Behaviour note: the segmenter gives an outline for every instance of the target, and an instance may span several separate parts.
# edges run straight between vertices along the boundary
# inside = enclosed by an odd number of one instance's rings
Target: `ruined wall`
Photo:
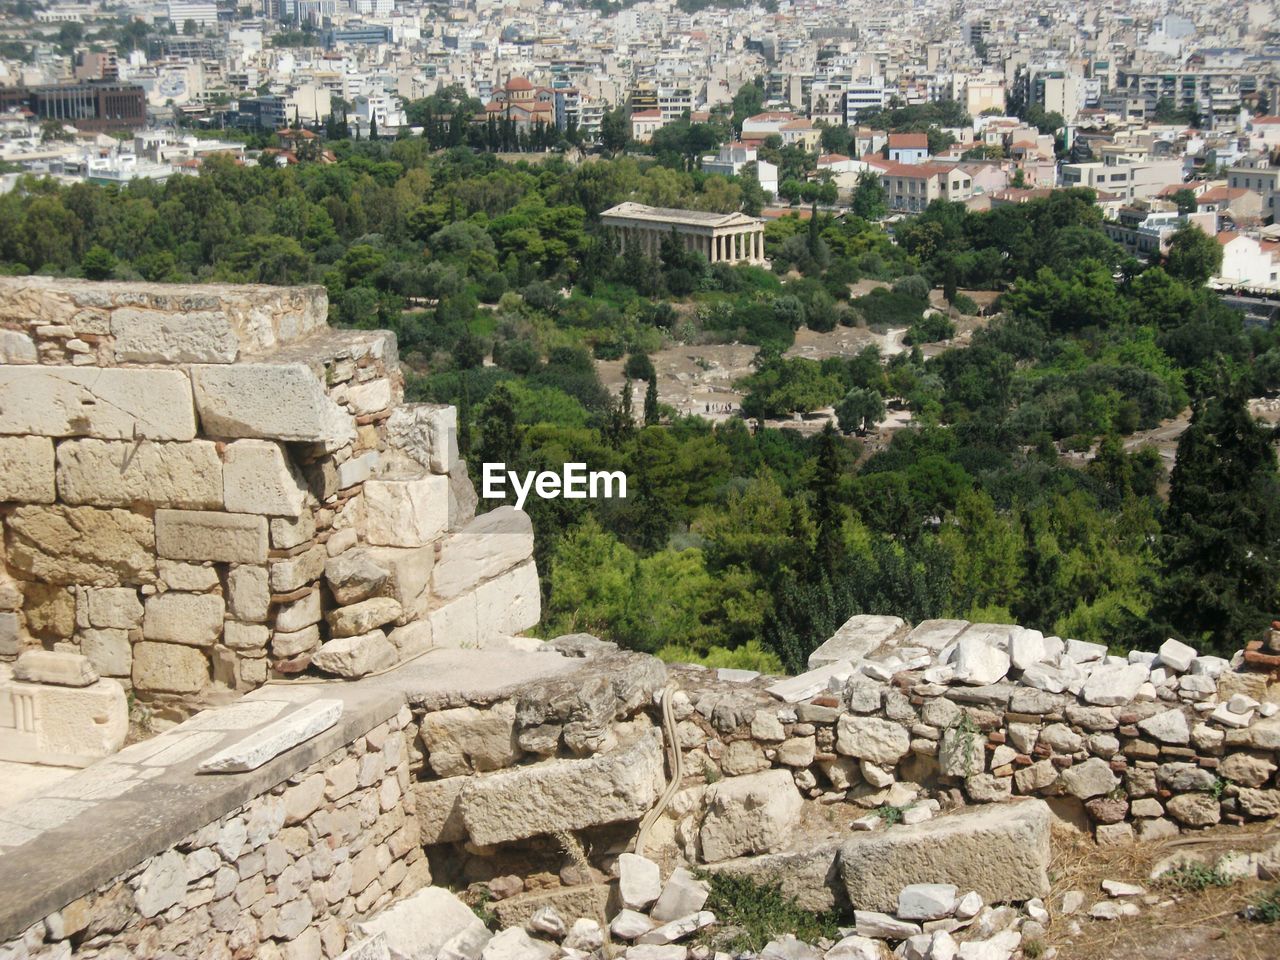
[[[99,675],[116,680],[160,712],[179,718],[200,704],[311,668],[347,678],[382,669],[435,645],[477,645],[536,624],[540,612],[531,531],[525,515],[507,509],[473,520],[476,498],[456,448],[454,408],[405,403],[392,333],[328,329],[322,288],[97,283],[39,278],[0,279],[0,661],[36,647],[84,654]]]

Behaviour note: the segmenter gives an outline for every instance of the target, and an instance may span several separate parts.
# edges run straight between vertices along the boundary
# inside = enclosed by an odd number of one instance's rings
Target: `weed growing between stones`
[[[902,807],[885,804],[877,808],[873,812],[874,815],[880,817],[884,822],[886,826],[891,826],[902,822],[904,808]]]
[[[1197,862],[1187,862],[1167,871],[1155,881],[1161,886],[1184,891],[1199,892],[1211,887],[1228,887],[1234,881],[1217,867]]]
[[[839,935],[835,914],[804,911],[781,892],[780,886],[759,884],[747,878],[726,873],[699,873],[699,877],[710,884],[710,895],[704,908],[714,913],[721,927],[715,946],[732,951],[758,951],[772,939],[788,933],[807,943],[813,943],[823,937],[836,939]]]
[[[1280,886],[1273,889],[1245,909],[1244,918],[1258,922],[1270,924],[1280,922]]]

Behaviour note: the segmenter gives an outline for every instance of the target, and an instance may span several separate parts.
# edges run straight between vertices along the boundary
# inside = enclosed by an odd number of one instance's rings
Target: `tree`
[[[102,246],[96,244],[88,249],[81,260],[81,267],[86,278],[93,280],[105,280],[111,278],[117,262],[113,254]]]
[[[1179,213],[1188,214],[1196,212],[1197,208],[1197,197],[1193,190],[1187,188],[1183,188],[1178,190],[1174,193],[1172,198],[1177,207]]]
[[[659,422],[658,393],[656,383],[656,375],[650,375],[646,389],[643,406],[643,416],[645,426],[656,426]]]
[[[859,387],[854,387],[847,392],[836,408],[836,414],[842,431],[846,433],[854,432],[864,434],[884,417],[886,409],[882,395],[876,390]]]
[[[519,454],[521,446],[520,433],[516,414],[515,399],[508,385],[500,383],[490,393],[485,402],[479,421],[481,436],[479,458],[482,462],[505,463],[511,468]]]
[[[877,175],[868,171],[863,171],[859,176],[851,197],[850,208],[855,215],[866,220],[875,220],[887,214],[887,199],[885,191]]]
[[[1255,422],[1248,411],[1246,385],[1229,382],[1221,373],[1214,393],[1195,402],[1191,423],[1179,440],[1161,546],[1163,581],[1156,608],[1161,623],[1220,654],[1229,655],[1250,640],[1280,611],[1280,473],[1272,444],[1274,431]]]
[[[1172,236],[1165,266],[1166,273],[1196,287],[1201,286],[1221,268],[1223,257],[1223,249],[1216,239],[1192,224],[1186,224]]]
[[[631,138],[630,121],[627,110],[621,105],[604,113],[601,124],[600,142],[603,148],[611,154],[615,154],[625,149]]]

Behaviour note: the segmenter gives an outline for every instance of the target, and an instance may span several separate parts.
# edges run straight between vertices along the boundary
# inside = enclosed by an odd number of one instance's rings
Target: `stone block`
[[[270,565],[269,580],[273,593],[289,593],[308,585],[318,579],[323,573],[327,556],[323,547],[318,545],[297,556],[272,561]]]
[[[275,517],[270,520],[269,529],[271,547],[278,549],[290,549],[310,541],[315,535],[316,531],[314,514],[309,510],[304,510],[296,517]]]
[[[399,602],[389,597],[374,597],[348,606],[332,609],[326,616],[332,637],[348,637],[366,633],[395,621],[402,614]]]
[[[553,760],[475,778],[463,789],[460,799],[464,824],[473,843],[489,845],[567,830],[640,819],[652,805],[663,785],[663,757],[658,736],[647,733],[630,746],[583,760]]]
[[[1080,695],[1086,703],[1112,706],[1128,703],[1136,697],[1143,683],[1147,682],[1151,670],[1146,665],[1140,664],[1107,665],[1096,667],[1084,683]]]
[[[110,324],[115,360],[122,363],[233,363],[239,351],[239,342],[226,314],[220,310],[192,310],[175,313],[143,308],[119,307],[111,312]]]
[[[514,569],[480,586],[475,592],[477,631],[482,642],[487,638],[518,633],[536,626],[540,619],[540,586],[535,563],[531,558]]]
[[[778,886],[782,895],[802,909],[815,912],[828,912],[845,905],[845,895],[838,868],[838,855],[842,839],[807,843],[803,848],[731,859],[710,865],[708,869],[714,873],[724,872],[746,877],[763,886]]]
[[[151,518],[124,510],[53,505],[17,507],[8,517],[6,523],[9,566],[30,579],[56,584],[111,586],[152,583],[155,578],[155,532]]]
[[[346,394],[346,401],[352,413],[359,417],[384,412],[393,405],[394,400],[391,382],[388,378],[383,377],[360,383],[349,385]]]
[[[1023,901],[1048,895],[1051,811],[1043,801],[1030,800],[952,814],[909,826],[895,826],[887,830],[856,835],[845,842],[840,853],[840,870],[849,901],[860,909],[890,912],[897,908],[899,891],[914,883],[950,883],[962,890],[974,890],[988,903]]]
[[[364,552],[368,560],[387,573],[387,577],[379,586],[378,593],[396,600],[401,605],[401,613],[394,622],[403,625],[425,615],[429,598],[428,587],[434,563],[435,550],[430,546],[418,548],[368,547]]]
[[[22,637],[21,620],[19,613],[15,611],[3,610],[0,614],[0,658],[14,658],[19,652]]]
[[[421,842],[424,846],[461,841],[467,839],[467,830],[462,818],[459,796],[464,786],[471,782],[469,777],[460,776],[437,780],[414,782],[412,786]]]
[[[388,444],[436,474],[448,474],[458,460],[457,435],[457,412],[455,407],[435,404],[402,404],[396,408],[386,422],[386,435]]]
[[[303,512],[307,494],[305,482],[291,463],[284,448],[278,443],[264,440],[244,439],[229,444],[226,449],[223,477],[223,495],[227,511],[249,514],[261,514],[270,516],[297,517]]]
[[[289,658],[315,649],[320,643],[320,637],[318,627],[314,625],[293,632],[274,631],[271,638],[271,653],[278,658]]]
[[[0,759],[68,766],[86,766],[121,749],[128,731],[128,704],[122,685],[114,679],[104,678],[82,688],[40,684],[16,683],[0,679],[0,702],[24,701],[30,720],[18,729],[8,728],[0,739]]]
[[[436,646],[452,648],[467,648],[479,646],[479,640],[476,597],[475,593],[468,593],[431,611],[428,617],[431,626],[433,642]]]
[[[507,700],[483,711],[470,706],[431,712],[423,717],[420,736],[427,749],[427,760],[432,770],[440,777],[453,777],[504,769],[513,765],[521,753],[516,741],[514,704]]]
[[[200,562],[205,561],[247,564],[266,564],[268,549],[266,517],[230,513],[160,509],[155,514],[155,545],[158,555],[167,559]]]
[[[338,722],[343,712],[343,701],[332,699],[320,699],[311,702],[255,731],[203,761],[199,770],[208,773],[241,772],[255,769],[282,753],[328,729]]]
[[[209,664],[205,653],[197,648],[176,644],[142,641],[133,646],[132,679],[135,689],[148,692],[199,693],[209,682]]]
[[[828,639],[809,655],[808,664],[810,670],[839,661],[855,661],[864,658],[905,628],[906,624],[901,618],[889,616],[857,615],[851,617]]]
[[[366,519],[366,538],[369,543],[379,546],[416,547],[432,543],[445,531],[448,523],[448,477],[432,475],[410,480],[371,480],[365,483],[363,490]]]
[[[443,600],[451,599],[529,559],[533,550],[533,529],[528,514],[509,506],[502,506],[481,515],[443,541],[431,578],[432,593]]]
[[[26,587],[23,597],[23,606],[27,631],[30,635],[46,640],[57,640],[69,638],[76,628],[76,603],[72,590],[58,585],[41,583],[29,583]]]
[[[225,611],[224,600],[218,595],[170,592],[149,597],[144,606],[143,633],[144,639],[195,646],[209,646],[221,635]]]
[[[227,574],[227,603],[229,612],[239,620],[258,623],[266,620],[270,602],[270,593],[267,569],[259,566],[236,566]]]
[[[197,432],[190,383],[185,373],[175,370],[44,366],[32,367],[0,366],[0,434],[29,434],[57,437],[88,437],[123,440],[192,440]]]
[[[199,440],[182,443],[165,443],[80,439],[65,441],[59,445],[57,453],[57,475],[58,495],[62,501],[78,505],[125,506],[140,503],[156,506],[195,509],[220,509],[223,504],[223,468],[215,443]]]
[[[836,749],[839,753],[867,760],[892,769],[910,750],[910,735],[906,728],[897,723],[871,716],[854,716],[845,714],[838,720]]]
[[[395,665],[398,657],[396,649],[381,630],[376,630],[360,635],[333,639],[324,643],[311,659],[312,667],[347,678],[356,678]]]
[[[23,364],[36,364],[39,360],[39,354],[34,342],[29,335],[14,330],[0,329],[0,364],[18,365]]]
[[[13,672],[14,678],[21,681],[72,687],[88,687],[100,679],[88,658],[76,653],[32,649],[21,654],[14,665]]]
[[[161,558],[158,562],[158,578],[168,589],[200,593],[210,591],[219,585],[218,571],[211,566],[168,560]]]
[[[323,385],[309,367],[302,363],[238,363],[231,365],[198,365],[191,368],[196,408],[205,432],[218,437],[267,439],[325,444],[328,449],[336,449],[354,440],[356,436],[354,418],[327,396]]]
[[[469,933],[486,934],[484,925],[472,910],[455,895],[441,887],[426,887],[368,919],[355,924],[355,933],[361,937],[383,936],[392,956],[406,960],[434,960],[450,942]]]
[[[712,863],[740,856],[778,851],[785,846],[799,820],[803,802],[790,771],[777,769],[720,781],[708,788],[706,795],[707,810],[699,834],[703,861]]]
[[[294,632],[320,622],[323,617],[320,591],[314,588],[302,598],[279,606],[276,612],[274,623],[275,630],[283,632]]]
[[[52,503],[55,498],[54,467],[54,450],[52,438],[36,436],[2,436],[0,440],[0,501],[27,503]]]
[[[270,637],[270,631],[266,626],[259,624],[248,624],[235,621],[227,621],[224,625],[223,643],[230,649],[241,651],[264,650]]]

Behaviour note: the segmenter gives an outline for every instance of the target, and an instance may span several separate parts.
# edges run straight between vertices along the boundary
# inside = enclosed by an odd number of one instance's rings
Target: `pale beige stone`
[[[128,704],[122,685],[114,679],[103,678],[88,686],[75,688],[41,684],[22,684],[22,695],[30,701],[34,724],[25,734],[10,730],[0,740],[0,759],[71,766],[84,766],[116,752],[123,746],[128,730]],[[7,701],[12,695],[9,681],[0,680],[0,698]]]
[[[457,412],[455,407],[435,404],[402,404],[393,410],[386,423],[386,434],[388,444],[437,474],[448,474],[458,460],[457,435]]]
[[[305,483],[280,444],[264,440],[244,439],[228,444],[225,454],[223,478],[223,496],[227,511],[297,518],[303,511],[307,493]]]
[[[93,437],[108,439],[192,440],[196,431],[190,380],[178,370],[60,366],[0,366],[0,434],[30,434],[58,437]]]
[[[432,631],[433,642],[436,646],[448,648],[470,648],[479,646],[479,640],[476,597],[475,593],[469,593],[431,610],[428,616]]]
[[[28,335],[15,330],[0,329],[0,363],[7,364],[37,364],[39,359],[38,351],[32,338]]]
[[[196,646],[206,646],[212,643],[221,635],[225,609],[223,599],[218,595],[170,592],[149,597],[145,604],[143,626],[144,639]]]
[[[317,626],[313,625],[294,632],[273,632],[271,639],[271,651],[274,656],[281,657],[292,657],[315,649],[320,643],[320,634]]]
[[[216,587],[219,583],[218,574],[214,567],[164,559],[159,559],[158,564],[158,575],[161,582],[170,589],[194,592],[206,592]]]
[[[536,626],[540,618],[540,587],[535,562],[531,559],[508,572],[479,586],[475,592],[477,631],[482,640],[487,637],[516,634]]]
[[[335,637],[353,636],[366,633],[377,628],[393,622],[400,616],[401,608],[397,601],[388,597],[375,597],[361,602],[329,611],[326,618],[330,626],[331,635]]]
[[[160,509],[155,514],[155,532],[156,552],[165,559],[252,564],[266,564],[268,550],[266,517],[241,514]]]
[[[291,549],[312,539],[316,533],[315,518],[311,510],[304,510],[296,517],[278,517],[270,519],[270,540],[272,547],[279,549]]]
[[[78,635],[81,651],[101,676],[129,677],[132,669],[132,647],[127,630],[114,628],[90,628],[83,631]]]
[[[274,593],[288,593],[298,589],[318,579],[323,573],[327,556],[322,546],[318,545],[295,557],[273,560],[270,565],[270,586]]]
[[[41,583],[32,583],[27,585],[24,595],[24,610],[27,630],[31,635],[45,639],[58,639],[70,637],[76,628],[76,607],[75,596],[70,589],[57,585]]]
[[[478,517],[463,528],[447,537],[441,545],[440,556],[432,574],[432,590],[435,595],[446,600],[457,596],[531,558],[533,550],[533,529],[528,514],[509,506],[501,506]]]
[[[393,398],[391,383],[387,378],[377,378],[366,382],[351,385],[347,392],[347,402],[354,414],[358,416],[379,413],[392,406]]]
[[[270,602],[270,591],[266,567],[241,565],[231,569],[227,576],[227,600],[229,612],[239,620],[251,622],[262,622],[266,620]]]
[[[32,649],[21,654],[14,665],[13,674],[16,679],[33,683],[41,683],[73,687],[86,687],[96,682],[99,678],[88,658],[78,653]]]
[[[285,632],[292,632],[317,623],[322,619],[322,611],[320,590],[313,590],[301,599],[280,606],[275,614],[274,629]]]
[[[136,689],[146,691],[180,693],[197,693],[205,687],[209,680],[209,666],[205,655],[200,649],[184,645],[143,641],[134,645],[132,672],[133,684]]]
[[[224,624],[223,639],[224,644],[231,649],[243,651],[260,650],[266,648],[270,635],[270,630],[263,624],[249,624],[236,621],[228,621]]]
[[[9,566],[30,578],[51,583],[105,586],[151,583],[155,578],[155,532],[150,518],[123,510],[53,505],[49,506],[22,506],[15,509],[6,521]]]
[[[54,469],[54,448],[52,438],[37,436],[0,437],[0,501],[31,503],[52,503],[55,498]]]
[[[120,307],[112,311],[110,321],[115,359],[119,362],[158,363],[233,363],[238,355],[239,343],[225,312],[221,310],[190,310],[177,313],[142,308]]]
[[[448,521],[448,477],[432,475],[410,480],[369,480],[364,485],[364,503],[366,518],[366,538],[369,543],[380,546],[417,547],[432,543],[445,531]]]
[[[205,432],[218,437],[271,439],[300,442],[324,443],[331,449],[337,449],[356,438],[354,418],[339,407],[327,396],[323,385],[309,367],[302,363],[239,363],[230,365],[198,365],[191,368],[196,406]]]
[[[397,661],[397,653],[382,631],[376,630],[359,636],[343,637],[327,641],[312,657],[312,665],[327,672],[350,678],[356,678],[394,665]]]
[[[504,701],[484,711],[470,706],[431,712],[424,716],[421,728],[421,738],[427,749],[427,759],[433,771],[440,777],[466,776],[476,772],[488,772],[512,766],[522,753],[516,741],[514,702]]]
[[[57,481],[59,498],[67,503],[106,506],[128,506],[135,503],[191,509],[220,509],[223,504],[223,468],[214,443],[200,440],[181,443],[114,441],[81,439],[62,441],[57,450]]]
[[[704,862],[713,863],[744,855],[776,852],[785,846],[799,820],[804,800],[796,788],[791,771],[776,769],[746,776],[732,777],[712,785],[706,793],[707,810],[699,835]]]

